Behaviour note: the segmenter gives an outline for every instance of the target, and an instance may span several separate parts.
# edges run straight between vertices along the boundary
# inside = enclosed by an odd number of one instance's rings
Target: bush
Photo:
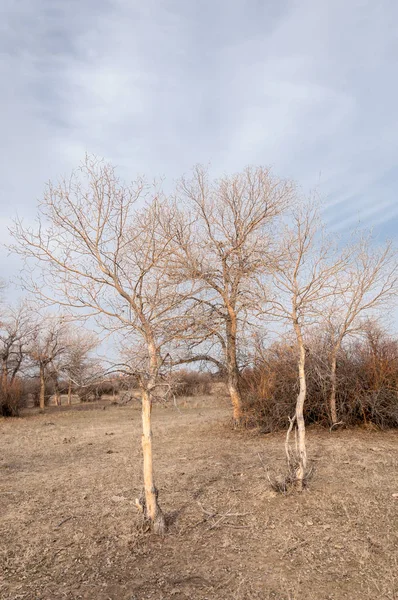
[[[76,386],[74,389],[75,393],[78,395],[81,402],[89,402],[101,400],[103,396],[112,396],[114,393],[117,394],[119,389],[118,384],[111,380],[109,380],[82,386]]]
[[[14,380],[13,383],[8,383],[0,387],[0,415],[6,417],[13,417],[18,416],[25,399],[24,397],[22,384],[18,380]]]
[[[208,373],[202,373],[194,371],[181,370],[173,374],[171,383],[172,389],[172,393],[176,396],[185,396],[208,395],[211,393],[211,375]]]
[[[346,426],[356,426],[370,423],[384,429],[398,426],[398,340],[392,340],[378,328],[373,327],[368,330],[365,339],[347,345],[340,351],[337,363],[337,380],[336,401],[339,420]],[[298,387],[297,364],[297,349],[287,344],[272,344],[262,355],[253,368],[245,369],[241,376],[241,385],[247,426],[259,426],[265,433],[287,428],[288,417],[294,414]],[[315,339],[309,348],[306,361],[307,387],[307,395],[304,411],[307,424],[315,423],[322,426],[329,426],[330,422],[329,418],[328,403],[330,394],[329,351],[327,340]]]

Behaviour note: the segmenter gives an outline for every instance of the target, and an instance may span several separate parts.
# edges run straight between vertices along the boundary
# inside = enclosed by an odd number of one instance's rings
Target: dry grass
[[[265,470],[284,471],[284,433],[262,436],[246,431],[232,431],[228,425],[228,408],[211,397],[179,403],[179,409],[159,407],[154,413],[157,478],[162,508],[167,512],[171,531],[163,538],[143,533],[134,503],[141,487],[140,418],[137,406],[64,410],[50,408],[43,416],[34,412],[18,420],[0,420],[0,498],[1,532],[0,597],[4,600],[62,599],[119,600],[180,600],[188,598],[203,600],[341,600],[392,600],[398,598],[397,523],[398,500],[392,496],[398,492],[398,432],[340,431],[331,434],[314,429],[308,432],[309,455],[316,464],[316,474],[307,492],[282,496],[271,491]]]

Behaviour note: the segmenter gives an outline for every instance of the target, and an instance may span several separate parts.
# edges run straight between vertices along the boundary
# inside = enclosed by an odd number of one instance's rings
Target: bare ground
[[[45,414],[33,413],[19,419],[0,420],[0,547],[0,596],[2,600],[32,600],[85,599],[96,600],[197,599],[260,600],[398,599],[398,497],[398,432],[340,431],[332,434],[310,428],[308,435],[308,449],[317,469],[309,490],[300,495],[279,496],[270,490],[265,470],[269,466],[280,471],[284,470],[283,436],[234,431],[228,426],[229,407],[213,398],[201,398],[177,409],[160,407],[154,410],[154,436],[157,480],[161,504],[170,522],[170,531],[163,539],[142,531],[134,502],[141,485],[140,416],[138,407],[92,406],[87,410],[49,408]]]

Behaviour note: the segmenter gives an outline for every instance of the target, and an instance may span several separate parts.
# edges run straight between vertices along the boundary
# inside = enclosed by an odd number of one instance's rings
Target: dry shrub
[[[119,389],[118,383],[116,383],[112,380],[102,380],[104,381],[95,382],[91,384],[79,386],[73,386],[73,393],[77,394],[81,402],[92,402],[102,400],[103,396],[107,396],[107,397],[115,395],[118,393]]]
[[[287,473],[279,475],[268,471],[267,476],[271,487],[274,491],[285,495],[295,490],[297,486],[297,470],[298,464],[289,463]],[[308,467],[305,471],[302,483],[303,490],[307,488],[314,475],[314,471],[313,467]]]
[[[13,417],[18,416],[20,410],[24,404],[25,400],[23,386],[21,382],[15,379],[12,383],[7,382],[7,383],[0,386],[0,415],[6,417]]]
[[[172,393],[176,396],[188,396],[207,395],[211,394],[211,387],[212,379],[210,373],[203,373],[195,371],[184,370],[180,370],[172,375],[171,383]]]
[[[393,340],[378,327],[371,325],[362,339],[345,345],[339,354],[337,364],[337,395],[336,400],[339,421],[343,422],[345,426],[351,426],[371,424],[383,429],[398,427],[398,340]],[[247,425],[260,427],[265,433],[285,429],[288,423],[288,416],[294,415],[296,398],[298,391],[297,360],[297,349],[291,345],[277,343],[272,345],[262,353],[261,359],[257,360],[254,367],[243,371],[241,381]],[[307,424],[315,423],[325,427],[330,425],[328,406],[330,391],[329,349],[326,339],[318,338],[313,340],[308,349],[306,362],[307,384],[307,397],[305,405],[305,417]]]

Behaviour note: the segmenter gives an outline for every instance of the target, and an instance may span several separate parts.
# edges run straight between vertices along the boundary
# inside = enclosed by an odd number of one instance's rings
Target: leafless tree
[[[39,224],[36,229],[27,228],[19,220],[15,224],[13,234],[17,242],[15,249],[41,266],[41,282],[29,285],[41,298],[73,310],[80,309],[85,316],[94,316],[103,327],[131,333],[143,349],[143,359],[137,376],[140,382],[142,403],[144,493],[139,505],[155,532],[162,533],[165,527],[165,519],[158,502],[158,492],[155,486],[153,468],[151,419],[152,401],[159,383],[159,375],[166,359],[165,351],[170,343],[184,335],[189,307],[182,309],[192,292],[187,285],[179,288],[168,276],[168,267],[173,249],[173,235],[165,235],[165,229],[159,227],[160,218],[173,220],[173,214],[166,214],[159,189],[149,188],[141,178],[126,187],[119,181],[113,167],[92,157],[87,157],[80,170],[56,186],[50,184],[40,207]],[[137,209],[137,200],[144,205]]]
[[[330,417],[332,426],[338,422],[338,415],[336,405],[336,377],[337,357],[343,342],[345,338],[362,332],[366,327],[367,317],[373,314],[380,309],[389,307],[397,299],[398,285],[398,261],[396,249],[390,242],[377,247],[370,236],[361,235],[358,241],[354,243],[347,249],[344,269],[340,270],[336,282],[336,292],[324,306],[325,321],[322,325],[326,328],[331,348],[330,353],[330,374],[331,388],[329,402]]]
[[[345,265],[345,255],[337,256],[331,242],[324,236],[317,208],[315,204],[307,204],[295,210],[292,219],[292,225],[286,226],[281,249],[281,257],[273,276],[275,289],[275,296],[269,308],[269,313],[281,318],[292,327],[296,337],[298,348],[298,363],[299,389],[294,416],[290,420],[289,435],[294,426],[297,430],[297,464],[295,476],[298,490],[302,489],[307,466],[307,460],[304,413],[304,407],[306,396],[306,356],[308,349],[306,345],[306,336],[312,327],[320,321],[323,308],[335,294],[337,275]],[[289,437],[287,437],[286,449],[289,462]]]
[[[5,309],[2,314],[2,321],[0,325],[0,349],[1,371],[1,380],[3,389],[12,384],[20,370],[23,362],[26,357],[26,351],[33,333],[32,313],[26,304],[22,304],[17,307]]]
[[[46,384],[50,378],[54,380],[56,401],[59,405],[59,399],[58,376],[56,369],[56,362],[66,352],[67,344],[68,323],[65,317],[53,315],[46,315],[45,317],[41,317],[39,322],[35,326],[28,353],[33,365],[37,366],[39,372],[40,388],[39,399],[40,409],[45,409],[46,389]]]
[[[238,358],[239,336],[249,311],[258,301],[254,289],[257,275],[265,271],[273,259],[274,239],[272,226],[276,217],[283,211],[291,199],[293,188],[291,183],[275,178],[269,169],[257,168],[248,168],[244,172],[212,182],[207,171],[197,166],[191,179],[183,179],[179,185],[178,198],[179,206],[185,207],[180,213],[180,218],[174,220],[176,246],[175,269],[181,280],[201,282],[201,288],[195,299],[203,313],[195,321],[196,326],[200,325],[202,329],[199,340],[207,339],[218,344],[224,356],[209,357],[214,362],[223,363],[226,367],[228,386],[233,408],[233,416],[236,423],[240,423],[242,416],[242,399],[239,384],[239,369]],[[200,361],[207,356],[199,351]]]
[[[65,353],[55,365],[55,377],[65,378],[68,385],[67,402],[70,406],[72,402],[72,393],[73,389],[83,389],[99,379],[103,379],[103,373],[104,369],[99,366],[97,361],[90,357],[90,353],[98,346],[99,341],[98,337],[91,331],[71,326],[68,332],[66,349]]]

